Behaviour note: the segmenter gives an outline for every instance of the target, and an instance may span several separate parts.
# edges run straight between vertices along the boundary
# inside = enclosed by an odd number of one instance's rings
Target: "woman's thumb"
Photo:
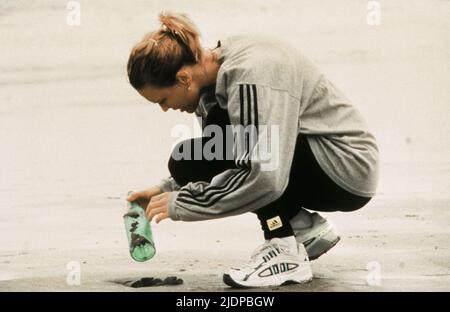
[[[127,200],[131,202],[132,201],[136,200],[139,196],[139,192],[131,192],[131,195],[129,192],[128,195]]]

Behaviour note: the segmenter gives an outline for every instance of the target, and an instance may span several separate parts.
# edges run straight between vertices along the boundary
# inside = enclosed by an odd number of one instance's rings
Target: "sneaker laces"
[[[258,266],[262,260],[263,262],[263,257],[271,251],[275,251],[275,254],[278,255],[278,253],[284,253],[289,254],[289,249],[287,246],[276,243],[270,242],[266,242],[255,249],[252,254],[249,261],[243,264],[243,267],[248,268],[254,268],[257,264]]]

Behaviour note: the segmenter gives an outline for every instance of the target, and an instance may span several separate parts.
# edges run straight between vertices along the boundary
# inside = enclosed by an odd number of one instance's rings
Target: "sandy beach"
[[[170,135],[174,125],[185,124],[194,130],[195,120],[191,115],[174,112],[165,113],[139,96],[127,82],[126,64],[131,47],[147,32],[158,27],[157,15],[162,9],[187,13],[202,31],[204,46],[214,47],[218,39],[245,32],[268,34],[287,40],[313,59],[354,103],[364,115],[379,144],[381,159],[378,194],[364,209],[351,213],[324,213],[336,226],[342,235],[341,243],[312,264],[315,279],[309,284],[264,289],[260,291],[450,291],[450,122],[450,1],[423,0],[381,2],[381,25],[367,25],[367,1],[283,1],[283,7],[276,1],[139,1],[80,1],[81,25],[67,25],[67,1],[48,1],[31,4],[26,1],[0,1],[0,291],[229,291],[221,276],[229,267],[247,259],[255,247],[264,240],[256,215],[248,214],[225,219],[190,223],[167,221],[152,225],[157,251],[153,260],[139,264],[130,258],[122,218],[126,208],[126,192],[152,186],[168,175],[167,162],[171,148],[177,140]],[[123,285],[122,281],[148,277],[164,278],[170,276],[183,278],[184,284],[134,289]],[[79,268],[80,284],[67,281],[75,268]]]

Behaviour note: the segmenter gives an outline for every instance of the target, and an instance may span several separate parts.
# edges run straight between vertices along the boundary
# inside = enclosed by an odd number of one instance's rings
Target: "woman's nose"
[[[160,104],[160,106],[163,111],[163,112],[167,112],[169,109],[169,108],[165,106]]]

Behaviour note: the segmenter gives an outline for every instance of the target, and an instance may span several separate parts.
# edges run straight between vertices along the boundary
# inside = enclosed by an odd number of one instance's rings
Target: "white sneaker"
[[[315,260],[328,251],[338,243],[340,239],[340,237],[332,224],[326,219],[321,216],[317,213],[310,213],[302,209],[290,222],[298,244],[303,244],[310,260]],[[310,227],[304,227],[305,223],[304,218],[310,217]]]
[[[306,251],[302,245],[299,245],[299,250],[291,250],[283,239],[277,238],[273,238],[264,244],[258,247],[253,253],[250,260],[238,268],[231,268],[228,273],[223,275],[223,280],[226,285],[237,288],[262,287],[277,286],[295,283],[304,283],[312,280],[312,272]]]

